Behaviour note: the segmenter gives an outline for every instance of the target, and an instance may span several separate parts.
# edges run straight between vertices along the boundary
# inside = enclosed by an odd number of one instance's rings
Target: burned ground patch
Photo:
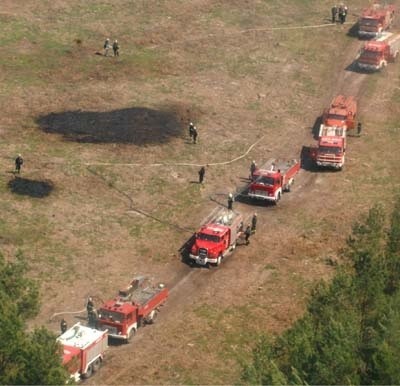
[[[8,186],[12,193],[16,194],[21,195],[29,196],[35,198],[43,198],[49,196],[54,189],[54,185],[51,181],[47,180],[40,181],[36,180],[27,179],[27,178],[16,177],[8,182]]]
[[[143,107],[133,107],[105,112],[87,111],[83,111],[79,110],[54,113],[38,117],[37,122],[39,126],[44,132],[49,133],[59,134],[69,141],[74,141],[82,143],[122,143],[140,145],[164,143],[168,142],[170,139],[181,135],[190,118],[190,110],[180,107],[173,107],[159,110]]]

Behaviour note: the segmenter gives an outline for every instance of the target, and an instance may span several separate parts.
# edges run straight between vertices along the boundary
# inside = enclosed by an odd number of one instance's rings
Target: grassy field
[[[227,194],[241,184],[252,158],[260,162],[272,157],[299,158],[301,147],[313,143],[311,127],[336,92],[345,92],[344,69],[354,59],[359,43],[347,33],[351,25],[307,29],[267,30],[271,28],[327,24],[332,3],[326,1],[156,0],[116,1],[4,1],[0,14],[3,55],[0,59],[0,102],[4,109],[0,121],[1,153],[3,172],[0,176],[0,249],[10,259],[19,251],[29,259],[33,275],[42,282],[43,308],[33,325],[44,324],[56,331],[59,325],[47,321],[53,312],[81,309],[88,293],[106,299],[135,274],[144,273],[169,283],[183,275],[178,250],[214,206],[210,196],[224,203]],[[112,350],[110,364],[93,381],[97,383],[179,383],[224,384],[237,382],[241,362],[248,358],[253,341],[260,332],[276,334],[291,324],[302,311],[307,294],[315,281],[330,276],[333,270],[325,261],[338,256],[353,222],[373,204],[380,201],[389,208],[400,181],[396,168],[399,134],[399,67],[391,64],[385,72],[368,76],[356,91],[364,129],[361,138],[349,137],[346,168],[340,173],[315,173],[303,171],[295,188],[277,208],[256,208],[260,215],[260,231],[249,249],[241,248],[227,264],[211,274],[200,272],[176,297],[173,311],[152,330],[143,331],[142,341],[147,344]],[[205,187],[196,184],[199,165],[222,162],[238,157],[259,139],[263,138],[245,158],[231,164],[207,167]],[[102,56],[104,38],[119,39],[122,54],[117,58]],[[188,142],[187,124],[192,119],[199,127],[199,144],[193,145]],[[12,175],[14,157],[20,152],[25,160],[21,177]],[[133,370],[112,380],[110,372],[123,362]],[[360,0],[351,3],[350,22],[366,3]],[[241,211],[252,213],[255,208],[237,204]],[[198,292],[195,298],[187,301],[185,293]]]

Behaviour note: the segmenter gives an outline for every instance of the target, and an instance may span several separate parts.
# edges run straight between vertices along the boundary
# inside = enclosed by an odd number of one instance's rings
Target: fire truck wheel
[[[157,317],[158,313],[157,311],[153,311],[150,315],[150,316],[147,323],[150,324],[154,324],[155,321]]]
[[[91,377],[93,372],[93,368],[92,365],[89,365],[86,373],[84,375],[83,373],[83,378],[86,379],[90,378]]]
[[[278,192],[275,202],[275,204],[276,206],[281,198],[281,194],[282,193]]]
[[[126,343],[130,343],[131,340],[134,336],[136,332],[136,331],[133,327],[130,331],[126,340]]]
[[[219,255],[217,259],[217,261],[216,265],[219,266],[221,263],[222,259],[222,255]]]
[[[100,358],[97,358],[95,362],[92,365],[93,372],[95,372],[99,370],[101,366],[102,363]]]

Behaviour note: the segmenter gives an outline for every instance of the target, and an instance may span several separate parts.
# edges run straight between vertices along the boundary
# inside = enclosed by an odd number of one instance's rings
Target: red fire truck
[[[189,257],[198,264],[204,266],[210,263],[215,264],[219,266],[223,258],[229,255],[235,249],[238,239],[242,236],[244,229],[243,219],[242,215],[232,210],[228,210],[225,208],[218,208],[216,213],[213,212],[206,224],[202,226],[200,230],[196,233],[194,242],[190,249]]]
[[[81,325],[80,323],[77,323],[56,339],[62,345],[63,351],[63,363],[71,375],[72,378],[77,382],[82,378],[88,378],[99,369],[103,361],[105,352],[108,347],[108,343],[107,330],[101,331]]]
[[[398,57],[400,49],[400,34],[385,33],[384,35],[377,40],[366,42],[361,50],[356,63],[361,70],[370,71],[377,71],[387,66],[388,62],[394,62]]]
[[[318,147],[311,147],[311,156],[319,167],[332,168],[341,170],[345,162],[346,140],[347,130],[354,129],[356,121],[357,111],[357,102],[353,96],[346,97],[342,95],[337,95],[332,101],[329,108],[324,110],[318,136]]]
[[[253,199],[269,201],[277,204],[281,197],[284,191],[290,191],[291,186],[294,182],[294,177],[298,172],[300,168],[300,164],[297,160],[283,161],[274,159],[270,159],[262,168],[256,170],[253,174],[253,180],[250,184],[248,190],[248,196]]]
[[[342,95],[337,95],[332,101],[329,108],[325,109],[323,113],[322,120],[323,125],[327,126],[331,126],[344,127],[348,130],[355,128],[355,123],[357,111],[357,103],[354,97],[352,96],[347,97]]]
[[[153,287],[148,277],[141,276],[133,279],[129,285],[124,289],[120,290],[116,298],[108,301],[103,304],[98,311],[97,328],[101,330],[108,330],[109,337],[122,340],[128,343],[135,334],[138,328],[146,324],[152,324],[156,318],[161,306],[165,303],[169,294],[168,289],[162,284]]]
[[[358,33],[360,37],[366,37],[368,38],[380,36],[385,30],[389,29],[393,21],[395,13],[395,7],[392,5],[382,5],[378,3],[374,3],[368,8],[363,11],[359,20],[359,29]]]
[[[319,167],[326,167],[341,170],[345,161],[346,139],[346,127],[330,126],[326,126],[322,124],[320,128],[318,146],[314,155],[316,163]]]

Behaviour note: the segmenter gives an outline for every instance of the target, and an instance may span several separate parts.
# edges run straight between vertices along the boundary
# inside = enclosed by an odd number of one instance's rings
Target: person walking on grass
[[[194,126],[193,129],[193,143],[195,144],[197,143],[198,133],[196,126]]]
[[[119,48],[120,48],[117,40],[115,40],[112,47],[113,49],[114,57],[117,56],[119,56]]]
[[[229,210],[232,210],[233,208],[234,197],[233,197],[232,193],[229,193],[228,198],[228,206],[227,206]]]
[[[189,136],[192,141],[193,138],[194,128],[194,124],[191,122],[190,121],[189,128]]]
[[[67,323],[64,318],[63,318],[60,323],[61,334],[65,333],[67,330]]]
[[[203,184],[205,173],[205,168],[206,167],[202,166],[199,171],[198,173],[199,175],[199,184]]]
[[[257,219],[257,213],[254,213],[253,218],[252,216],[251,226],[251,230],[252,234],[255,234],[256,233]]]
[[[336,17],[338,13],[338,9],[337,5],[334,5],[331,10],[332,18],[332,23],[335,24],[336,22]]]
[[[251,229],[250,224],[248,224],[244,234],[245,234],[245,239],[246,245],[249,245],[250,243],[250,239],[249,241],[251,234]]]
[[[250,180],[253,180],[254,178],[254,174],[257,169],[257,166],[255,160],[253,160],[250,166]]]
[[[22,154],[18,154],[18,155],[15,160],[15,172],[18,174],[20,174],[21,168],[23,164],[24,161],[21,155]]]
[[[105,41],[103,46],[104,50],[104,56],[108,56],[108,52],[110,48],[110,40],[108,37]]]

